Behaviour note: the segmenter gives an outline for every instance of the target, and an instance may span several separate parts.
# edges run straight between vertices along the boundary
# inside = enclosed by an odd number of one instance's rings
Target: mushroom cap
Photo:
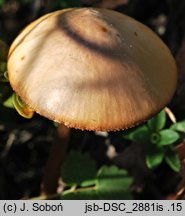
[[[13,88],[26,104],[38,113],[59,123],[63,123],[67,126],[81,129],[106,131],[123,129],[131,127],[151,117],[161,110],[170,100],[175,92],[177,80],[177,71],[175,61],[166,45],[149,28],[130,17],[108,9],[84,8],[77,8],[53,12],[42,17],[26,27],[15,40],[10,48],[8,60],[8,70],[10,82]]]

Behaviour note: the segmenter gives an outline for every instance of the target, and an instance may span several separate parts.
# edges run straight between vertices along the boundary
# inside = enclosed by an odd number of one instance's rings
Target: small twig
[[[75,184],[74,186],[67,190],[66,190],[62,193],[56,193],[48,195],[39,195],[41,196],[31,198],[30,200],[48,200],[59,199],[60,196],[65,195],[71,193],[75,193],[79,192],[92,190],[96,190],[96,186],[93,186],[81,188],[77,188]]]
[[[177,196],[180,196],[184,193],[185,189],[184,187],[182,188],[177,192]]]
[[[78,188],[73,188],[73,187],[68,190],[64,191],[61,195],[65,195],[71,193],[75,193],[79,192],[92,190],[96,190],[96,186],[92,186],[88,187]]]
[[[166,113],[172,122],[175,123],[177,122],[176,118],[172,111],[167,107],[164,108],[166,109],[164,109]]]
[[[11,132],[9,135],[9,136],[4,149],[2,153],[1,154],[1,158],[3,158],[7,155],[11,148],[16,137],[14,132]]]

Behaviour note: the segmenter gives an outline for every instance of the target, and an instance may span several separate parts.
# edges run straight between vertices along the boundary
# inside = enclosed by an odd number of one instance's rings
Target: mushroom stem
[[[53,145],[51,148],[48,161],[45,170],[45,172],[43,180],[41,187],[41,195],[45,195],[47,196],[56,193],[58,185],[58,182],[60,175],[61,166],[64,160],[65,155],[68,147],[70,135],[70,131],[72,131],[64,125],[62,124],[60,124],[57,131],[57,137],[53,144]]]

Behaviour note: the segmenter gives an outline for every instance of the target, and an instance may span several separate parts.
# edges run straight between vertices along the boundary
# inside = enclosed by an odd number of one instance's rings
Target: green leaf
[[[133,181],[133,179],[132,178],[128,176],[127,171],[122,169],[118,169],[116,166],[106,167],[108,166],[105,166],[101,167],[97,174],[96,187],[97,193],[101,200],[102,199],[131,199],[132,197],[130,187]]]
[[[150,137],[150,141],[152,144],[156,144],[160,141],[160,137],[159,133],[153,132],[155,133],[152,133]]]
[[[75,184],[80,185],[85,181],[89,181],[95,178],[96,176],[96,165],[94,160],[92,160],[88,154],[83,154],[79,152],[75,151],[71,151],[68,155],[62,167],[61,176],[64,182],[68,185],[73,185]]]
[[[84,181],[81,183],[81,187],[88,187],[94,185],[95,185],[96,181],[95,179],[93,179]]]
[[[108,166],[104,166],[102,167],[101,167],[97,174],[97,177],[95,181],[86,181],[86,183],[82,186],[89,185],[89,187],[81,187],[83,188],[75,187],[71,187],[71,189],[64,191],[61,196],[61,199],[114,199],[132,199],[130,187],[133,181],[133,179],[132,178],[128,176],[127,171],[122,169],[118,169],[116,166],[106,167]]]
[[[157,146],[153,145],[151,145],[148,150],[146,158],[146,163],[148,167],[148,168],[153,169],[151,168],[155,168],[161,164],[163,160],[164,156],[164,154],[163,149]]]
[[[5,62],[1,62],[1,59],[0,62],[0,82],[9,82],[8,77],[7,67],[7,63]]]
[[[132,131],[128,133],[123,135],[124,138],[135,142],[141,143],[145,143],[149,141],[150,137],[150,132],[147,126],[145,125],[141,126],[140,126],[135,129]]]
[[[0,6],[2,6],[5,2],[5,0],[0,0]]]
[[[6,70],[3,75],[4,75],[5,81],[8,82],[9,82],[8,71]]]
[[[165,157],[165,159],[166,163],[170,166],[173,171],[177,172],[181,171],[180,170],[181,165],[180,160],[178,156],[175,152],[171,151],[169,151]]]
[[[185,133],[185,121],[180,121],[182,122],[178,122],[174,124],[170,127],[170,129],[175,130],[179,132],[181,132]]]
[[[29,119],[33,117],[34,113],[34,111],[26,105],[16,93],[15,92],[12,96],[12,100],[14,107],[19,114],[23,117]]]
[[[164,110],[163,109],[160,113],[147,122],[148,125],[150,129],[154,132],[161,130],[163,127],[164,129],[164,127],[166,123],[166,114]]]
[[[157,143],[159,146],[170,145],[177,141],[180,137],[180,135],[176,132],[170,129],[166,129],[159,132],[160,137],[160,141]]]
[[[12,96],[11,95],[8,99],[3,102],[3,105],[6,107],[10,108],[14,108]]]

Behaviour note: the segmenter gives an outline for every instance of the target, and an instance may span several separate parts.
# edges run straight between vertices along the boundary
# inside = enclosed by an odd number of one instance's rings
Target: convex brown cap
[[[156,114],[169,102],[175,91],[177,79],[177,72],[175,62],[169,50],[163,42],[147,27],[133,19],[127,16],[114,11],[105,9],[83,8],[63,10],[51,13],[44,16],[27,26],[23,31],[16,39],[12,45],[9,53],[8,68],[10,82],[13,88],[23,100],[27,104],[38,113],[48,118],[74,128],[105,131],[123,129],[133,126]]]

